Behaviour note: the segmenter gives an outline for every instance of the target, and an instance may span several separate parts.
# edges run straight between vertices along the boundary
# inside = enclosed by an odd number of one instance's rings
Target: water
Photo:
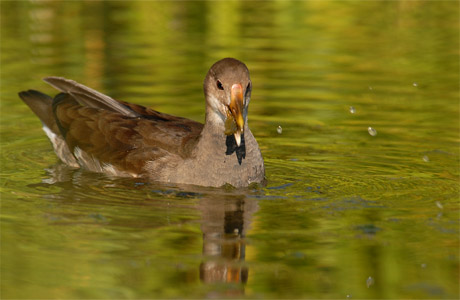
[[[53,2],[1,1],[1,298],[355,298],[458,298],[459,266],[459,58],[459,13],[456,1],[380,1],[166,2],[137,1],[89,2]],[[17,92],[31,88],[54,94],[54,90],[39,79],[51,75],[69,77],[119,99],[149,106],[161,111],[204,121],[202,82],[209,65],[228,55],[244,60],[251,71],[253,86],[249,122],[266,162],[267,186],[239,190],[168,186],[131,179],[115,178],[68,169],[60,165],[35,116],[17,97]],[[376,137],[365,131],[370,125],[379,131]],[[359,113],[350,113],[350,104]],[[276,128],[282,124],[282,135]]]
[[[374,280],[373,278],[369,276],[367,280],[366,279],[366,284],[368,288],[372,285],[374,284]]]
[[[373,128],[372,127],[368,127],[368,132],[371,136],[375,136],[377,135],[377,131]]]

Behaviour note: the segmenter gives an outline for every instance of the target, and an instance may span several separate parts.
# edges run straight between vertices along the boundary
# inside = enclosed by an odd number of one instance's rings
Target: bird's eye
[[[224,88],[220,80],[217,80],[217,85],[218,89],[223,90],[224,90]]]

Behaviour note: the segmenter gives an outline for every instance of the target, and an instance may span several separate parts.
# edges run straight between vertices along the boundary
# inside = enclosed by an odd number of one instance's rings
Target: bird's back
[[[32,90],[21,92],[19,95],[41,120],[45,131],[53,144],[56,153],[62,161],[73,167],[83,167],[91,171],[100,172],[124,176],[141,176],[144,171],[144,164],[150,160],[174,158],[174,160],[187,158],[190,154],[199,137],[203,125],[194,121],[161,113],[142,106],[116,100],[70,80],[56,77],[50,77],[45,80],[62,91],[54,99],[42,93]]]

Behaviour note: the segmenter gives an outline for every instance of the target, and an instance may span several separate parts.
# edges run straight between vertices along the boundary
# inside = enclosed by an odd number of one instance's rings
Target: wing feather
[[[127,116],[133,117],[137,117],[140,115],[135,112],[118,101],[113,99],[112,98],[86,86],[79,83],[73,80],[68,79],[61,77],[45,77],[43,80],[52,86],[64,93],[71,94],[82,106],[86,106],[105,109],[117,112]]]

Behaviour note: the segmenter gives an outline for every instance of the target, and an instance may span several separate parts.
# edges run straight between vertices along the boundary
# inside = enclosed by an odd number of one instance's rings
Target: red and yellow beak
[[[243,96],[243,89],[241,84],[233,84],[231,88],[231,101],[229,107],[228,105],[229,112],[227,113],[227,117],[225,134],[228,135],[234,134],[237,145],[240,146],[241,142],[241,135],[244,129],[243,106],[244,97]]]

